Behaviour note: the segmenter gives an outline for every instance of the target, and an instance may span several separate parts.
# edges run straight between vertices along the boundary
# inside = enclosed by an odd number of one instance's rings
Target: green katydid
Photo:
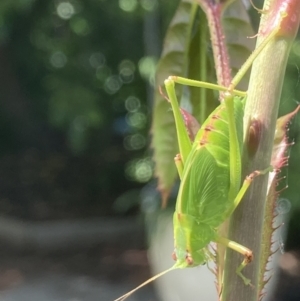
[[[273,170],[271,166],[253,172],[242,182],[242,168],[241,157],[243,149],[243,125],[244,107],[246,99],[246,93],[234,89],[264,47],[274,38],[280,28],[280,23],[254,51],[233,79],[229,87],[224,87],[207,83],[174,76],[170,76],[165,82],[166,91],[173,110],[177,132],[180,155],[175,156],[175,162],[181,182],[176,203],[176,209],[173,217],[174,231],[174,240],[175,248],[172,256],[176,262],[173,266],[146,281],[136,288],[114,301],[120,301],[124,300],[137,290],[161,276],[175,269],[199,266],[215,258],[209,247],[210,242],[221,244],[242,254],[244,259],[236,271],[246,285],[250,284],[250,280],[244,277],[241,272],[246,265],[252,261],[253,255],[251,250],[218,234],[218,229],[224,221],[228,219],[240,202],[254,178],[259,175],[266,174]],[[222,102],[210,115],[202,125],[196,136],[195,141],[191,142],[180,111],[174,87],[175,83],[204,88],[214,89],[224,92]],[[280,15],[280,21],[286,16]]]

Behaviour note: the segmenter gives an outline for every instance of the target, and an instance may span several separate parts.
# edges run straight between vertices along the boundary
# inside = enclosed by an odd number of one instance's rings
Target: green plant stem
[[[250,80],[244,120],[244,132],[246,133],[244,138],[243,171],[244,176],[258,169],[266,168],[270,163],[276,120],[287,60],[290,48],[299,26],[300,0],[266,0],[264,7],[268,13],[262,15],[257,44],[258,47],[274,27],[275,17],[284,3],[291,6],[287,16],[283,21],[283,25],[282,29],[266,46],[253,64]],[[238,242],[252,250],[254,254],[254,261],[242,272],[246,277],[251,279],[253,287],[244,285],[241,279],[236,274],[236,267],[241,263],[241,257],[237,254],[229,250],[226,254],[226,258],[222,296],[222,301],[240,300],[251,301],[257,301],[261,293],[258,288],[261,287],[258,280],[261,267],[259,258],[261,253],[263,220],[265,212],[265,203],[268,177],[264,176],[254,182],[246,196],[231,218],[228,236],[230,239]],[[259,144],[256,152],[250,159],[247,150],[247,130],[254,119],[260,124],[259,139]],[[291,16],[289,12],[294,12]],[[287,27],[289,20],[291,21]]]

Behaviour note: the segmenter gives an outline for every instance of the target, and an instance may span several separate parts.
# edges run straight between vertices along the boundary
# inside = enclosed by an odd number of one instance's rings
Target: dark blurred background
[[[124,277],[149,278],[146,254],[146,240],[143,236],[143,222],[138,220],[140,191],[152,177],[153,169],[149,151],[149,131],[151,107],[151,86],[154,82],[154,72],[161,48],[163,33],[169,22],[177,3],[168,1],[132,0],[109,1],[101,0],[72,0],[68,1],[46,0],[0,0],[0,7],[0,180],[0,233],[2,238],[0,268],[0,300],[46,300],[98,300],[95,296],[107,296],[107,300],[115,298],[133,286],[114,288],[113,283],[119,283]],[[92,279],[108,280],[110,284],[95,284]],[[65,290],[60,293],[59,283],[64,283]],[[133,275],[136,267],[138,276]]]
[[[161,26],[168,23],[167,13],[172,7],[165,0],[158,6],[158,1],[76,1],[59,1],[17,0],[0,2],[0,57],[1,123],[0,127],[1,147],[1,212],[31,219],[50,219],[68,215],[76,216],[84,214],[111,215],[113,201],[126,190],[140,187],[152,178],[152,167],[147,150],[151,96],[146,84],[152,81],[161,45]]]
[[[142,279],[146,279],[150,275],[145,251],[147,244],[143,232],[144,223],[140,215],[140,201],[146,198],[147,210],[153,211],[159,208],[159,197],[156,192],[151,158],[149,129],[151,124],[152,89],[156,64],[159,58],[164,34],[179,1],[151,0],[0,0],[0,233],[2,241],[0,248],[0,300],[6,301],[33,300],[109,300],[118,296]],[[300,119],[298,115],[291,126],[290,135],[295,143],[291,152],[291,167],[284,182],[291,187],[282,196],[292,205],[293,225],[286,248],[293,250],[299,248],[299,201],[300,169],[299,158],[300,150],[299,135]],[[283,96],[281,115],[296,107],[300,92],[299,79],[300,43],[299,38],[292,49]],[[147,297],[138,300],[157,300],[150,288]],[[259,16],[253,11],[253,25],[257,26]],[[119,285],[125,279],[131,285]]]

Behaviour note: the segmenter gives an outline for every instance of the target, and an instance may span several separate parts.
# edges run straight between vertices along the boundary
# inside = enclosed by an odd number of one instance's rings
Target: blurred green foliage
[[[152,164],[147,150],[151,99],[150,87],[153,83],[155,66],[161,48],[161,38],[176,5],[166,0],[120,0],[116,1],[100,0],[12,0],[0,2],[0,150],[2,161],[8,160],[7,155],[25,153],[38,153],[36,161],[41,162],[40,157],[53,157],[64,158],[60,170],[74,160],[81,160],[82,164],[91,164],[90,171],[95,168],[92,183],[93,188],[94,198],[109,206],[107,195],[113,199],[121,193],[148,181],[152,176]],[[0,197],[11,199],[21,197],[3,192]],[[59,179],[63,171],[57,171],[56,184],[61,186]],[[64,171],[65,176],[71,181],[74,175]],[[156,31],[152,33],[155,40],[151,40],[151,28],[153,24]],[[91,188],[87,186],[87,195],[92,194]],[[49,194],[45,193],[42,199],[49,199]],[[82,196],[82,202],[88,202],[87,197]],[[16,165],[14,173],[18,174]],[[88,173],[89,167],[83,169]],[[82,179],[88,175],[81,174]],[[46,190],[52,190],[50,185]]]
[[[145,84],[134,67],[138,64],[139,59],[143,57],[142,36],[142,14],[128,14],[119,8],[118,1],[12,1],[2,7],[2,31],[6,32],[3,38],[7,42],[14,65],[18,73],[18,77],[32,104],[36,119],[47,120],[49,125],[62,131],[66,136],[68,145],[75,153],[80,154],[86,150],[92,148],[96,151],[106,148],[111,143],[113,126],[113,122],[119,117],[125,115],[124,101],[127,97],[134,95],[145,100]],[[136,40],[135,47],[128,47],[128,41]],[[123,65],[125,60],[131,64],[132,68]]]

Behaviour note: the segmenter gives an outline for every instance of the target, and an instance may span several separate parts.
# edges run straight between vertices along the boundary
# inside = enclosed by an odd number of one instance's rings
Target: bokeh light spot
[[[69,2],[62,2],[57,5],[57,15],[61,18],[66,20],[71,18],[74,14],[75,13],[75,9],[73,5]]]
[[[131,135],[125,137],[124,141],[124,145],[125,149],[130,150],[138,150],[143,148],[146,144],[146,140],[144,136],[138,133]]]
[[[145,114],[141,112],[134,112],[132,113],[128,113],[126,116],[126,120],[129,125],[136,128],[141,129],[146,125],[146,121],[147,119]]]
[[[67,58],[65,54],[64,53],[60,51],[56,51],[51,55],[50,60],[51,65],[56,68],[61,68],[65,66],[67,62]]]
[[[147,11],[152,11],[156,8],[157,4],[157,0],[141,0],[141,6]]]
[[[141,105],[140,101],[137,97],[133,96],[129,96],[125,101],[125,107],[129,112],[133,112],[137,111],[140,107]]]
[[[143,183],[147,182],[151,179],[152,175],[152,168],[151,164],[149,160],[141,160],[137,163],[135,172],[136,180]]]
[[[120,63],[119,68],[119,72],[120,78],[123,83],[128,83],[132,82],[134,78],[135,66],[133,62],[129,60],[124,60]]]
[[[148,158],[144,158],[146,159],[134,160],[130,161],[127,165],[125,171],[126,175],[129,180],[133,180],[142,183],[148,182],[151,179],[153,172],[152,164],[150,159]]]
[[[130,60],[123,60],[119,65],[119,71],[120,71],[125,68],[127,68],[131,70],[133,72],[135,72],[135,64]]]
[[[149,80],[151,84],[154,84],[154,80],[156,68],[156,59],[153,57],[148,56],[146,57],[141,58],[138,65],[139,67],[139,71],[141,75],[144,79]]]
[[[119,0],[119,7],[123,10],[127,12],[132,12],[136,9],[138,2],[137,4],[137,0]]]
[[[125,84],[131,83],[133,81],[134,77],[134,75],[130,69],[125,68],[120,71],[120,80]]]
[[[106,92],[110,94],[113,94],[117,92],[121,87],[121,83],[119,79],[119,77],[114,75],[115,76],[111,76],[106,79],[104,87]]]

